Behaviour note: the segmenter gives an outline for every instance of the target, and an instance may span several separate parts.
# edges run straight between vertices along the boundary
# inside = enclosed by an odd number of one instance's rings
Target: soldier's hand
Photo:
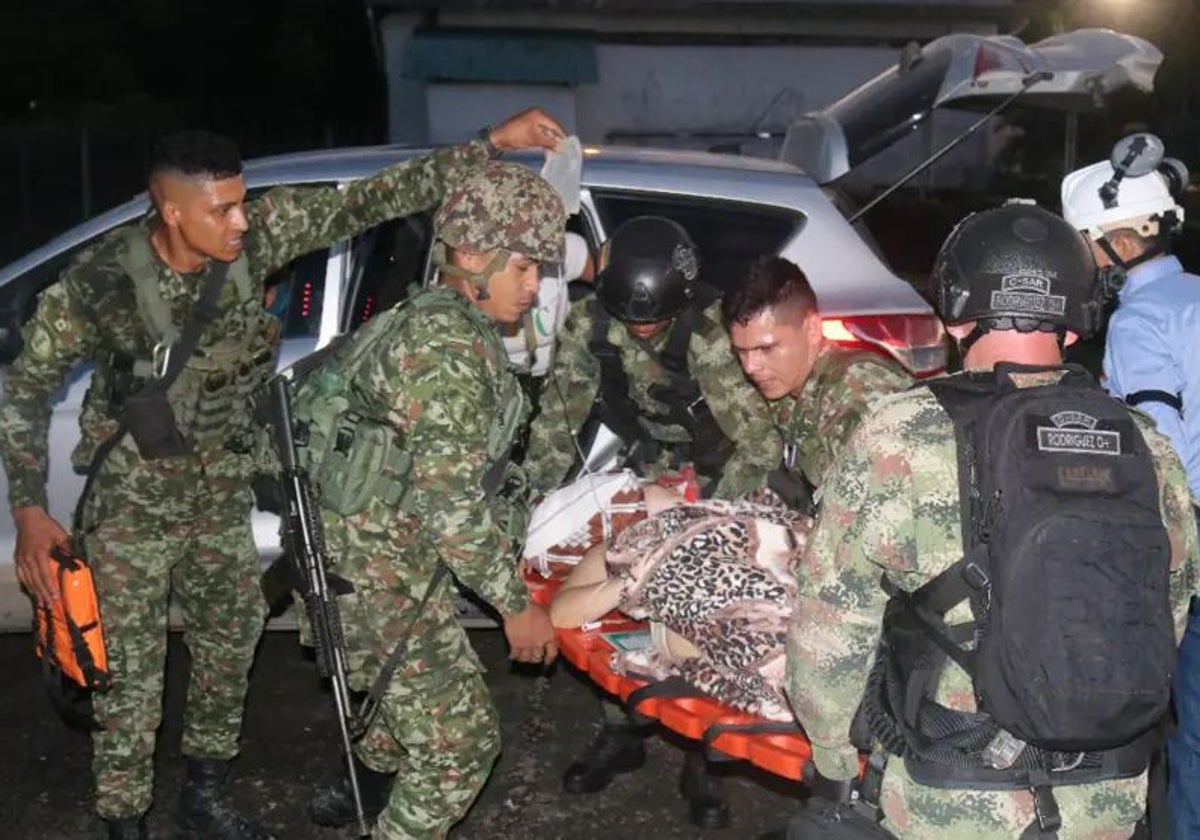
[[[538,147],[553,150],[561,139],[566,138],[566,132],[562,125],[539,108],[535,107],[518,113],[492,129],[489,136],[493,145],[500,151],[509,151],[526,148]]]
[[[28,506],[12,510],[17,529],[17,542],[14,556],[18,579],[37,599],[40,605],[47,606],[60,598],[58,585],[50,570],[50,551],[56,546],[68,547],[70,534],[40,506]]]
[[[558,652],[555,637],[555,629],[545,608],[537,604],[532,604],[523,611],[504,617],[504,631],[510,646],[509,658],[519,662],[548,664],[554,661]]]

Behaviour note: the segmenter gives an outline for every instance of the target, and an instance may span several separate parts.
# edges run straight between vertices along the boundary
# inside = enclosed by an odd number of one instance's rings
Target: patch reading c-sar
[[[1058,278],[1055,272],[1036,273],[1032,271],[1001,276],[1000,289],[991,292],[990,303],[993,310],[1021,312],[1037,315],[1047,314],[1062,316],[1066,310],[1066,296],[1052,294],[1053,283]]]

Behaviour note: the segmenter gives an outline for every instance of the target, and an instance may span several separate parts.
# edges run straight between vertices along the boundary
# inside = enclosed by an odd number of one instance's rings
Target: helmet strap
[[[534,319],[532,310],[527,310],[522,317],[522,331],[524,336],[525,346],[529,356],[529,364],[531,371],[537,360],[537,337]]]
[[[484,301],[489,300],[488,282],[492,276],[501,270],[506,264],[511,254],[508,250],[501,248],[497,250],[485,268],[480,272],[473,272],[452,263],[449,259],[449,247],[443,240],[435,243],[433,254],[433,262],[438,271],[454,277],[466,280],[476,287],[478,294],[477,300]]]
[[[978,341],[993,330],[1011,330],[1022,333],[1041,332],[1055,332],[1059,350],[1062,351],[1065,347],[1067,329],[1061,325],[1021,318],[1003,317],[1005,318],[986,318],[977,320],[971,332],[958,341],[960,355],[964,358]]]
[[[991,322],[983,320],[978,320],[970,333],[958,341],[960,356],[965,359],[972,347],[992,329]]]
[[[1168,252],[1168,245],[1167,238],[1161,235],[1154,237],[1149,248],[1141,254],[1130,260],[1122,259],[1109,239],[1106,233],[1099,238],[1095,240],[1097,244],[1114,264],[1127,272],[1139,265],[1164,254]]]

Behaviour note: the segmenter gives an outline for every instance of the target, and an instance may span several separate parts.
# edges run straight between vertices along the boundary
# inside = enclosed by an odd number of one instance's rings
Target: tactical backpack
[[[1168,586],[1171,547],[1161,516],[1155,467],[1145,441],[1127,408],[1106,395],[1083,369],[1067,368],[1058,384],[1019,388],[1014,379],[1046,370],[1007,365],[992,372],[951,377],[927,384],[954,421],[958,454],[964,557],[911,594],[883,579],[891,597],[885,616],[883,644],[865,700],[872,731],[891,753],[901,755],[913,780],[932,787],[1032,789],[1041,831],[1053,831],[1059,820],[1050,787],[1138,775],[1145,770],[1168,712],[1176,648]],[[972,678],[978,713],[949,710],[933,700],[947,659],[959,664]],[[948,627],[944,615],[963,600],[969,602],[974,621]]]
[[[298,462],[312,478],[322,505],[346,517],[363,511],[372,499],[379,499],[388,507],[401,508],[408,489],[413,457],[400,433],[386,416],[387,409],[376,397],[358,387],[355,380],[378,341],[400,329],[408,318],[448,308],[466,315],[487,347],[491,347],[503,366],[506,358],[500,339],[487,316],[451,289],[434,289],[421,293],[373,318],[354,333],[331,345],[315,362],[297,371],[292,393],[292,410]],[[497,379],[495,401],[497,416],[489,432],[487,459],[492,466],[484,480],[484,490],[491,502],[501,495],[523,498],[523,474],[508,462],[509,450],[523,416],[524,402],[516,377],[507,375]],[[497,512],[502,518],[517,514],[506,509]],[[510,526],[519,531],[522,522],[516,521]]]

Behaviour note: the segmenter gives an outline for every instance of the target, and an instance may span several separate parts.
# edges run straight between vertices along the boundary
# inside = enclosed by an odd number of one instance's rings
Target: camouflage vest
[[[167,394],[180,431],[200,448],[220,446],[246,433],[251,423],[251,397],[271,371],[278,335],[277,321],[263,309],[244,254],[229,266],[228,281],[236,291],[236,306],[242,310],[247,329],[231,335],[220,333],[219,322],[211,327]],[[149,357],[130,360],[129,367],[135,379],[147,379],[163,367],[166,353],[178,342],[183,328],[172,319],[170,308],[162,296],[150,243],[142,226],[126,228],[119,233],[124,245],[117,260],[133,282],[136,305],[153,345]]]
[[[466,316],[502,373],[494,381],[492,410],[494,418],[489,430],[486,457],[490,466],[482,484],[490,504],[495,506],[500,496],[520,497],[520,507],[524,508],[524,473],[509,461],[509,453],[525,413],[524,394],[516,377],[507,369],[507,357],[500,336],[488,317],[454,290],[442,288],[421,292],[407,301],[374,317],[358,330],[331,347],[317,365],[298,375],[291,394],[298,462],[311,476],[322,506],[347,517],[363,511],[376,497],[389,507],[402,509],[413,459],[402,433],[387,419],[387,408],[377,397],[356,386],[355,379],[372,358],[379,342],[399,331],[410,317],[437,310],[454,310]],[[519,511],[496,511],[500,517],[523,514]]]

